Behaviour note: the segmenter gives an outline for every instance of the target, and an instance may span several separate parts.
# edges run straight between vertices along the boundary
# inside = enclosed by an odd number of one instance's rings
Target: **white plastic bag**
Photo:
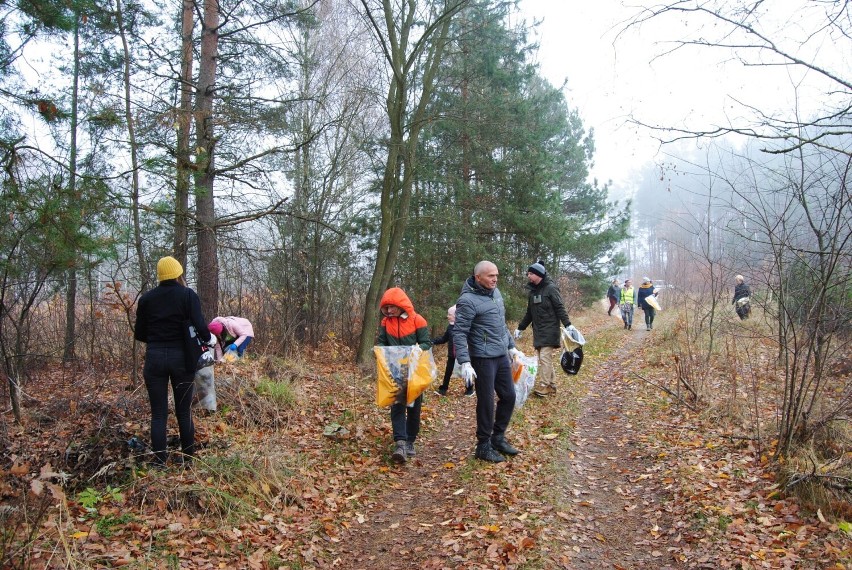
[[[205,410],[216,411],[217,407],[214,371],[215,366],[207,366],[196,371],[194,378],[195,395],[194,396],[195,406]]]
[[[538,360],[536,356],[516,356],[512,362],[512,375],[516,393],[515,408],[517,409],[521,408],[534,388],[538,365]]]
[[[581,332],[572,325],[569,326],[562,329],[561,334],[561,338],[563,347],[567,352],[571,352],[578,347],[585,345],[586,341]]]

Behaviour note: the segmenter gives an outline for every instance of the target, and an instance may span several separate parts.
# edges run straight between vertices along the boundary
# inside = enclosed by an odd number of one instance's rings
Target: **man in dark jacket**
[[[508,356],[523,355],[516,348],[506,325],[503,299],[497,287],[498,269],[491,261],[481,261],[474,267],[474,275],[466,280],[456,305],[456,320],[453,332],[453,341],[457,360],[460,365],[460,373],[467,386],[475,385],[476,394],[477,442],[475,458],[495,463],[504,461],[503,455],[515,455],[520,452],[506,440],[505,433],[513,413],[516,395]],[[498,398],[495,412],[494,393]]]
[[[533,327],[533,343],[538,355],[538,369],[534,394],[541,397],[556,394],[555,370],[553,364],[553,354],[561,345],[561,324],[567,327],[571,324],[558,289],[547,274],[545,267],[539,262],[530,265],[527,272],[528,282],[527,287],[529,291],[527,311],[514,333],[516,339],[520,337],[522,332],[532,323]]]

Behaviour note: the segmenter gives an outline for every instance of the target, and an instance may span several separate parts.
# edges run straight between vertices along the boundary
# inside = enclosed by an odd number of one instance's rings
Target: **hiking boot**
[[[475,458],[492,463],[497,463],[504,462],[506,459],[493,448],[490,442],[484,442],[486,443],[477,444],[475,452]]]
[[[416,452],[415,447],[413,442],[406,442],[405,447],[406,454],[408,458],[414,457],[416,456]]]
[[[436,394],[443,397],[447,395],[447,388],[442,386],[435,390],[435,394]]]
[[[508,456],[514,456],[518,454],[519,450],[513,446],[506,440],[504,435],[492,437],[491,442],[492,448],[501,453]]]
[[[397,464],[401,464],[405,463],[407,459],[406,444],[405,440],[400,440],[395,442],[395,447],[394,451],[391,456],[391,461]]]
[[[464,396],[469,397],[475,395],[475,390],[473,386],[467,388],[464,393]]]

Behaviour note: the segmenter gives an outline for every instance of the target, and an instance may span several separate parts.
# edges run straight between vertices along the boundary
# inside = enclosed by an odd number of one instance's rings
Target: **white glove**
[[[218,341],[217,342],[217,338],[212,332],[210,335],[210,339],[207,343],[207,347],[208,346],[212,348],[215,347]]]
[[[509,354],[510,356],[513,360],[525,356],[524,353],[516,348],[513,348],[509,350]]]
[[[474,384],[474,380],[477,376],[472,366],[469,362],[461,364],[460,374],[465,383],[465,388],[470,389]]]
[[[521,337],[522,333],[522,331],[516,328],[513,333],[514,339],[518,339]]]
[[[409,359],[410,363],[418,363],[423,351],[417,343],[412,348]]]

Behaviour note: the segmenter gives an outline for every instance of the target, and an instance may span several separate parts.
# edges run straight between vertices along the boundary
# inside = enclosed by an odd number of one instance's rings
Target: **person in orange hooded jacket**
[[[428,350],[432,347],[426,319],[415,311],[411,300],[401,288],[395,287],[387,290],[380,301],[380,308],[382,315],[377,337],[377,346],[410,346],[419,345],[422,350]],[[422,395],[420,395],[411,404],[395,403],[391,405],[390,414],[395,447],[391,459],[396,463],[404,463],[416,454],[414,443],[419,432]]]

